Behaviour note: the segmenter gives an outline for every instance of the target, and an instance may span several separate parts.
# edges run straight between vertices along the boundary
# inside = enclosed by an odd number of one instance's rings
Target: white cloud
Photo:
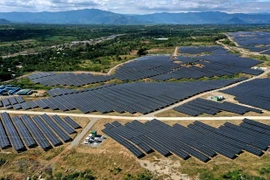
[[[198,11],[222,11],[231,13],[242,12],[246,13],[269,12],[270,10],[270,0],[0,0],[0,12],[21,11],[28,11],[32,12],[41,11],[52,11],[71,10],[93,8],[101,9],[116,12],[116,13],[131,14],[137,13],[141,14],[145,14],[157,12],[175,12]]]

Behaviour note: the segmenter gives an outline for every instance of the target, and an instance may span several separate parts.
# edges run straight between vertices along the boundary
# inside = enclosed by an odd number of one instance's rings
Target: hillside
[[[11,22],[5,19],[0,19],[0,24],[10,24]]]
[[[242,24],[270,24],[270,14],[266,13],[267,14],[229,14],[221,12],[199,12],[177,13],[158,13],[142,15],[127,15],[114,13],[112,12],[95,9],[86,9],[84,10],[67,11],[57,12],[18,12],[0,13],[0,18],[6,19],[13,22],[20,23],[34,23],[57,24],[235,24],[239,23]]]

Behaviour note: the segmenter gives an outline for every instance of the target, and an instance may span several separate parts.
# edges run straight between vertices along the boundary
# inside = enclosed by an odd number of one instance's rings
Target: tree
[[[142,56],[148,54],[147,50],[145,49],[147,48],[140,48],[137,53],[137,55],[141,57]]]

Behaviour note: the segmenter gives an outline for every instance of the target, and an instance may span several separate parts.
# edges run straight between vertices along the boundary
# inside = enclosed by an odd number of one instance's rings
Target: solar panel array
[[[262,73],[262,70],[255,70],[250,68],[262,62],[252,59],[239,57],[239,56],[231,54],[226,50],[219,46],[202,46],[200,47],[191,46],[187,47],[181,47],[180,50],[181,53],[190,53],[197,56],[185,56],[183,55],[178,57],[179,62],[175,63],[169,56],[148,56],[141,58],[139,58],[132,62],[123,65],[116,71],[115,78],[125,81],[129,80],[134,81],[142,79],[149,78],[160,81],[165,81],[171,79],[197,79],[205,77],[213,77],[215,76],[220,77],[228,75],[232,75],[242,73],[254,75],[258,75]],[[202,52],[210,52],[210,54],[202,56],[197,55]]]
[[[194,157],[203,162],[207,162],[214,158],[218,154],[222,155],[228,158],[233,159],[237,158],[244,150],[257,156],[262,156],[270,144],[270,126],[251,120],[245,119],[239,126],[229,123],[224,124],[218,128],[215,128],[196,120],[193,124],[190,124],[186,127],[179,124],[175,124],[170,126],[160,121],[156,120],[149,121],[144,124],[136,120],[123,125],[118,122],[108,123],[104,125],[106,127],[102,131],[116,141],[122,145],[138,158],[144,157],[145,155],[155,151],[166,157],[173,154],[185,160]]]
[[[238,79],[221,80],[192,82],[172,83],[167,82],[155,83],[144,83],[140,82],[134,83],[130,83],[104,87],[84,92],[53,97],[33,101],[27,103],[33,103],[43,109],[49,108],[53,110],[59,110],[67,111],[77,109],[84,113],[88,113],[97,111],[103,113],[107,113],[115,111],[121,113],[125,112],[146,114],[165,107],[190,97],[200,93],[219,88],[244,80],[246,78],[240,78]]]
[[[102,75],[95,75],[88,73],[78,73],[80,74],[72,73],[56,73],[42,72],[40,73],[31,74],[31,75],[27,77],[35,83],[39,83],[45,86],[55,86],[59,85],[64,86],[76,86],[78,87],[96,83],[105,82],[110,80],[114,77]]]
[[[129,80],[134,81],[138,80],[152,77],[161,74],[167,73],[176,68],[178,68],[181,66],[178,64],[174,63],[172,59],[170,59],[170,56],[144,56],[146,57],[139,58],[129,63],[125,64],[119,68],[116,72],[114,76],[117,79],[123,80],[124,81]]]
[[[74,120],[69,117],[66,117],[63,119],[56,115],[51,117],[45,114],[41,116],[35,116],[31,118],[30,116],[26,115],[19,117],[18,116],[11,118],[8,113],[1,113],[0,116],[1,117],[0,124],[0,148],[4,149],[12,146],[16,152],[26,151],[28,147],[29,148],[35,147],[39,145],[42,149],[47,150],[57,146],[61,145],[65,142],[71,141],[72,139],[68,134],[76,133],[75,129],[81,128],[81,126],[77,124]]]
[[[269,54],[270,46],[269,48],[270,40],[270,32],[237,32],[233,33],[228,33],[229,36],[233,37],[234,40],[242,47],[246,49],[249,49],[250,51],[259,52],[263,54]]]
[[[16,110],[22,109],[26,107],[24,107],[25,101],[21,96],[9,96],[11,97],[3,98],[3,96],[0,100],[0,107],[4,107],[6,109],[10,109],[14,108]]]
[[[205,53],[212,54],[226,54],[229,52],[220,46],[184,46],[179,48],[179,52],[182,54],[194,54],[192,55],[197,54]]]
[[[194,100],[174,108],[174,110],[191,116],[196,116],[206,113],[204,114],[214,115],[222,111],[225,111],[234,113],[242,115],[250,111],[258,113],[262,113],[262,111],[254,108],[247,107],[240,105],[234,104],[229,102],[225,102],[221,103],[203,99],[199,98]]]
[[[106,85],[102,85],[94,88],[87,88],[79,90],[72,89],[60,88],[55,88],[47,91],[48,94],[52,97],[60,96],[64,95],[73,94],[77,94],[79,93],[91,91],[104,88],[107,87],[113,86],[116,84],[104,84]]]
[[[269,91],[270,87],[270,81],[269,77],[264,79],[258,79],[246,82],[239,85],[235,87],[221,91],[222,92],[236,96],[235,100],[239,101],[240,103],[249,105],[255,107],[261,108],[266,110],[270,110],[270,95]]]
[[[187,56],[183,55],[178,57],[176,61],[165,55],[147,56],[141,57],[134,60],[119,67],[113,75],[107,76],[95,76],[89,73],[88,74],[62,73],[55,73],[43,72],[30,75],[29,78],[35,83],[40,83],[46,86],[54,86],[58,85],[65,86],[83,86],[89,84],[108,81],[112,79],[118,79],[124,81],[136,81],[147,78],[163,81],[170,79],[198,79],[203,77],[207,77],[231,75],[242,73],[257,75],[263,72],[262,70],[255,70],[250,68],[262,62],[252,59],[244,58],[231,54],[221,46],[202,46],[198,47],[192,46],[187,47],[181,47],[180,52],[184,54],[188,53],[196,56]],[[210,53],[203,56],[198,56],[203,52],[207,52]]]

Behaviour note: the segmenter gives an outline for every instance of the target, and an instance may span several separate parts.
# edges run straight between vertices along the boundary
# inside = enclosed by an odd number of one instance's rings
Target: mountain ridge
[[[0,18],[0,24],[11,24],[11,22],[5,19]]]
[[[114,13],[113,12],[96,9],[84,9],[82,10],[61,11],[57,12],[5,12],[0,13],[0,19],[4,19],[11,22],[18,23],[57,24],[114,24],[121,25],[144,24],[238,24],[236,23],[245,24],[270,24],[270,13],[258,14],[246,14],[240,13],[230,14],[223,12],[214,11],[206,12],[197,12],[175,13],[163,12],[159,13],[147,14],[143,15],[129,14],[129,15]]]

